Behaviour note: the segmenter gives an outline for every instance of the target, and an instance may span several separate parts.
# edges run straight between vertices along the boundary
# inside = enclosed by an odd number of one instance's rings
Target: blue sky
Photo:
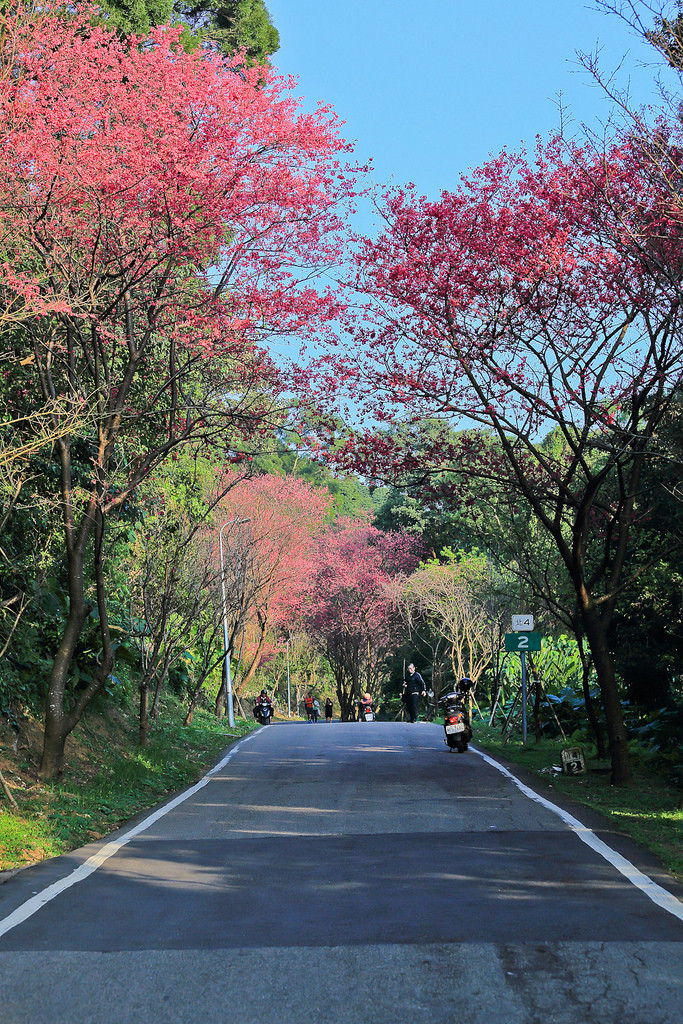
[[[611,72],[623,61],[620,80],[640,103],[656,100],[652,62],[654,51],[635,37],[621,21],[590,9],[584,0],[422,0],[346,0],[341,4],[324,0],[266,0],[281,37],[281,48],[272,61],[282,72],[298,76],[307,107],[319,100],[331,103],[345,123],[345,137],[357,140],[357,156],[361,161],[373,156],[376,181],[414,182],[429,198],[456,185],[459,173],[484,161],[490,154],[552,132],[559,124],[558,98],[560,93],[576,132],[583,121],[595,129],[607,120],[608,107],[602,94],[579,68],[575,52],[602,46],[602,65]]]

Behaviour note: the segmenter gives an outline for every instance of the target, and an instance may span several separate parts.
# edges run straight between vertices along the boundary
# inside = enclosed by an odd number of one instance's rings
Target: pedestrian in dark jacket
[[[325,702],[325,719],[326,723],[330,722],[332,721],[334,704],[332,698],[328,697]]]
[[[416,671],[414,663],[410,663],[408,666],[405,680],[403,686],[402,698],[410,718],[411,723],[417,722],[419,702],[420,696],[426,697],[426,685],[423,678],[420,673]]]

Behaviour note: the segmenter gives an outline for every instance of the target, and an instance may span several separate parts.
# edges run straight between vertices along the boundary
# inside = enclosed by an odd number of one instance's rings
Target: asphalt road
[[[195,1024],[371,1024],[415,1024],[422,1021],[479,1024],[680,1024],[683,1020],[683,920],[659,907],[548,808],[535,802],[476,753],[450,754],[442,743],[440,727],[425,724],[273,725],[244,740],[208,783],[130,838],[126,829],[112,838],[127,841],[87,876],[48,901],[50,891],[105,844],[22,871],[0,890],[0,1024]],[[680,900],[682,891],[636,846],[602,831],[597,836]],[[588,812],[574,810],[591,827]]]

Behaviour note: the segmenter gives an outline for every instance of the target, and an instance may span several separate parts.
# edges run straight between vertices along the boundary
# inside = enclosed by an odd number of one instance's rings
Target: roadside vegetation
[[[18,808],[0,811],[0,872],[62,854],[105,836],[135,816],[198,780],[228,745],[255,728],[255,723],[238,719],[232,729],[204,709],[198,709],[191,726],[183,726],[176,700],[163,700],[153,738],[144,749],[136,745],[137,720],[115,708],[85,716],[70,739],[67,767],[58,782],[41,782],[37,777],[40,749],[40,731],[35,723],[26,722],[18,752],[5,748],[0,755],[0,767]]]

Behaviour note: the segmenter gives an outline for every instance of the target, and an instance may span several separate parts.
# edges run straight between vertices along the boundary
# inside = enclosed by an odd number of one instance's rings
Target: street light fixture
[[[226,690],[226,701],[228,713],[228,724],[230,728],[234,727],[234,715],[232,685],[230,661],[228,624],[223,550],[223,529],[248,522],[248,519],[234,519],[223,524],[219,531],[219,541],[221,576],[223,621],[223,626]]]

